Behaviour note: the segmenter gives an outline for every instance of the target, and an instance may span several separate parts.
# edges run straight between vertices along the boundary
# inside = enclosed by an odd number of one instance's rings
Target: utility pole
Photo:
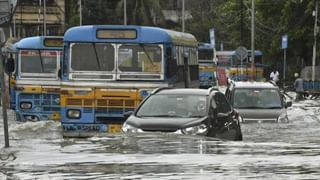
[[[182,0],[182,32],[185,32],[185,0]]]
[[[254,5],[255,0],[252,0],[252,4],[251,19],[251,71],[252,81],[253,79],[254,68],[255,58],[255,49],[254,45],[255,41],[254,40],[255,32],[254,27],[255,29],[254,25],[255,19],[255,3]]]
[[[46,36],[46,0],[43,0],[43,7],[44,5],[43,10],[43,28],[44,26],[43,31],[43,35]]]
[[[2,108],[4,129],[5,142],[5,146],[6,148],[10,146],[9,143],[9,137],[8,124],[7,107],[7,99],[6,95],[7,93],[6,86],[5,82],[6,83],[5,79],[3,63],[4,59],[1,48],[2,48],[2,44],[0,47],[0,70],[1,82],[2,86],[1,90]],[[2,36],[3,37],[5,37],[4,32]],[[2,28],[1,31],[3,32]],[[0,38],[0,39],[4,39],[2,38]]]
[[[79,10],[79,25],[82,26],[82,0],[78,0]]]
[[[40,26],[41,22],[40,24],[41,20],[40,22],[41,16],[41,0],[39,0],[38,13],[38,25],[37,28],[39,37],[41,35]],[[21,18],[22,20],[22,14],[20,14]],[[22,12],[21,8],[20,11]],[[20,5],[21,7],[23,6],[21,5]]]
[[[240,29],[240,45],[243,46],[243,0],[240,0],[240,16],[241,20]]]
[[[7,99],[6,94],[7,96],[6,83],[4,73],[4,58],[2,52],[2,48],[4,45],[6,41],[6,35],[4,29],[4,28],[9,29],[9,27],[8,27],[11,22],[12,17],[16,8],[17,1],[3,0],[1,0],[0,3],[0,54],[0,80],[2,85],[1,89],[2,109],[3,124],[4,128],[5,146],[7,149],[9,146],[9,135],[8,126],[7,105]]]
[[[315,17],[314,26],[314,39],[313,50],[312,65],[312,80],[314,83],[315,79],[315,73],[316,57],[316,50],[317,36],[316,38],[318,31],[317,21],[318,11],[318,0],[315,0],[315,11],[313,13]]]
[[[127,5],[126,0],[124,0],[124,6],[123,4],[124,8],[123,6],[124,10],[124,25],[127,25],[127,12],[126,7]]]

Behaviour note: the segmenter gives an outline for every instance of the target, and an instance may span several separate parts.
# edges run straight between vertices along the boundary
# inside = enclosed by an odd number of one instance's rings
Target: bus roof
[[[181,45],[197,46],[198,44],[197,40],[192,34],[179,32],[165,29],[157,27],[141,26],[127,25],[128,26],[120,25],[89,25],[87,26],[79,26],[71,28],[67,30],[64,36],[64,41],[67,42],[110,42],[117,43],[115,42],[140,43],[167,43],[165,42]],[[137,37],[133,38],[119,39],[121,38],[98,38],[96,33],[100,30],[133,30],[137,32]]]
[[[14,48],[19,49],[43,49],[62,50],[62,43],[63,37],[59,36],[35,36],[33,37],[29,37],[21,39],[21,40],[14,44]],[[47,42],[47,46],[46,44]]]

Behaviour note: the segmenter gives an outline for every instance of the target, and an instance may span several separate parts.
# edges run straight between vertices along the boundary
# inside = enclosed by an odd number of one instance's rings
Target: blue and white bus
[[[198,87],[199,85],[197,49],[198,43],[195,37],[190,34],[168,30],[156,27],[111,25],[91,25],[87,26],[74,27],[67,30],[64,36],[64,55],[62,69],[61,108],[61,121],[65,131],[84,131],[119,132],[124,121],[124,114],[129,111],[133,111],[144,98],[154,89],[160,87]]]
[[[213,48],[211,44],[205,43],[199,43],[198,49],[199,69],[199,76],[200,88],[208,88],[210,87],[217,86],[217,79],[216,75],[217,67],[216,62],[214,62],[215,53]]]
[[[16,50],[15,65],[15,70],[10,81],[11,86],[10,91],[11,105],[16,112],[16,119],[19,121],[29,121],[52,120],[60,120],[60,86],[59,71],[62,57],[63,38],[54,36],[38,36],[34,37],[23,38],[13,46]]]

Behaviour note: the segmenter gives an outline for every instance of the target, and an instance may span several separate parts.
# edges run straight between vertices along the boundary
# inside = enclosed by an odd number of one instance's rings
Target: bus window
[[[55,73],[57,69],[57,59],[58,53],[54,51],[37,51],[29,50],[27,51],[21,51],[20,54],[20,63],[21,73]]]
[[[159,46],[155,45],[122,45],[119,49],[118,61],[119,63],[119,70],[122,72],[133,72],[154,73],[160,73],[162,68],[161,69],[162,57],[161,49]]]

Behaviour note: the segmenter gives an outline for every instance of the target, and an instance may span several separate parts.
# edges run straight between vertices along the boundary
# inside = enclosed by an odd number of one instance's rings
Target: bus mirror
[[[7,74],[8,72],[8,74],[13,72],[15,68],[14,59],[12,58],[7,58],[5,62],[5,70]]]

